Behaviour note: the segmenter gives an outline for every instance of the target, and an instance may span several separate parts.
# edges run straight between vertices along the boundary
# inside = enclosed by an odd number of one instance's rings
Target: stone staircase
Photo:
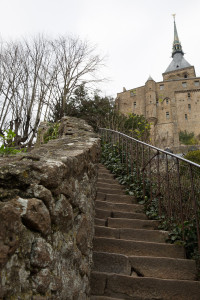
[[[139,299],[152,300],[159,300],[163,299],[176,300],[200,300],[200,282],[196,280],[196,266],[194,261],[185,259],[185,254],[183,246],[167,244],[165,242],[168,232],[157,230],[158,225],[158,221],[148,220],[143,211],[143,206],[136,203],[133,197],[125,194],[122,187],[114,178],[104,166],[100,165],[99,169],[98,186],[98,191],[96,201],[95,235],[93,247],[94,247],[93,258],[94,262],[91,280],[91,300]]]

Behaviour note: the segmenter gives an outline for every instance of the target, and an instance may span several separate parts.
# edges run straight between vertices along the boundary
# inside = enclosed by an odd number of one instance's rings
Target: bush
[[[200,150],[195,150],[197,151],[189,151],[184,157],[184,158],[200,165]]]
[[[186,131],[180,131],[179,134],[179,140],[182,144],[187,145],[194,145],[198,144],[198,139],[195,137],[193,132],[189,133],[185,130]]]

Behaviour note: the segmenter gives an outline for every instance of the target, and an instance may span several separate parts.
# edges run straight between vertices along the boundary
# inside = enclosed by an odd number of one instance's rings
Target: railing
[[[176,155],[160,149],[141,141],[135,139],[122,133],[108,129],[102,128],[99,130],[103,142],[109,143],[116,148],[121,157],[121,161],[127,168],[127,172],[135,172],[136,178],[140,178],[142,182],[144,200],[147,193],[147,184],[148,186],[148,200],[150,204],[156,197],[158,205],[158,212],[160,216],[164,216],[169,221],[181,224],[183,234],[182,238],[185,239],[184,234],[184,230],[185,222],[193,220],[196,226],[196,231],[198,242],[198,248],[200,253],[200,232],[199,223],[200,211],[199,207],[200,203],[200,165],[194,163]]]

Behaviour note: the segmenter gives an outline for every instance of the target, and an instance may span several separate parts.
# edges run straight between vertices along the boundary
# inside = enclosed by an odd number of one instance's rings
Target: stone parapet
[[[70,299],[85,300],[90,298],[90,287],[89,283],[92,260],[92,243],[94,231],[94,201],[96,194],[97,169],[99,156],[99,140],[85,121],[73,118],[66,117],[62,120],[59,130],[59,138],[42,145],[30,152],[13,157],[0,157],[0,299],[25,299],[29,300],[50,299]],[[36,144],[40,144],[42,140],[40,135],[40,141]]]

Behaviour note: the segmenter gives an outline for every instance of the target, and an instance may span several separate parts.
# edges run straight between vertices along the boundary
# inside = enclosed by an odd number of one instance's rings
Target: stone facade
[[[161,148],[165,148],[169,147],[175,149],[179,149],[179,132],[181,131],[194,132],[195,136],[200,135],[200,77],[196,77],[195,69],[184,59],[182,49],[178,37],[175,22],[174,25],[175,27],[173,52],[172,54],[173,60],[167,69],[163,74],[163,81],[159,82],[155,82],[150,76],[144,86],[121,92],[117,94],[116,103],[116,108],[123,113],[126,114],[132,113],[140,115],[144,115],[151,124],[151,143]]]
[[[29,153],[7,158],[0,157],[0,284],[0,299],[9,300],[19,299],[36,300],[45,299],[58,300],[85,300],[90,298],[90,287],[89,283],[92,260],[92,241],[94,232],[94,201],[96,194],[97,169],[99,156],[99,140],[94,134],[90,126],[81,120],[65,117],[62,121],[59,131],[61,137],[40,146]]]

